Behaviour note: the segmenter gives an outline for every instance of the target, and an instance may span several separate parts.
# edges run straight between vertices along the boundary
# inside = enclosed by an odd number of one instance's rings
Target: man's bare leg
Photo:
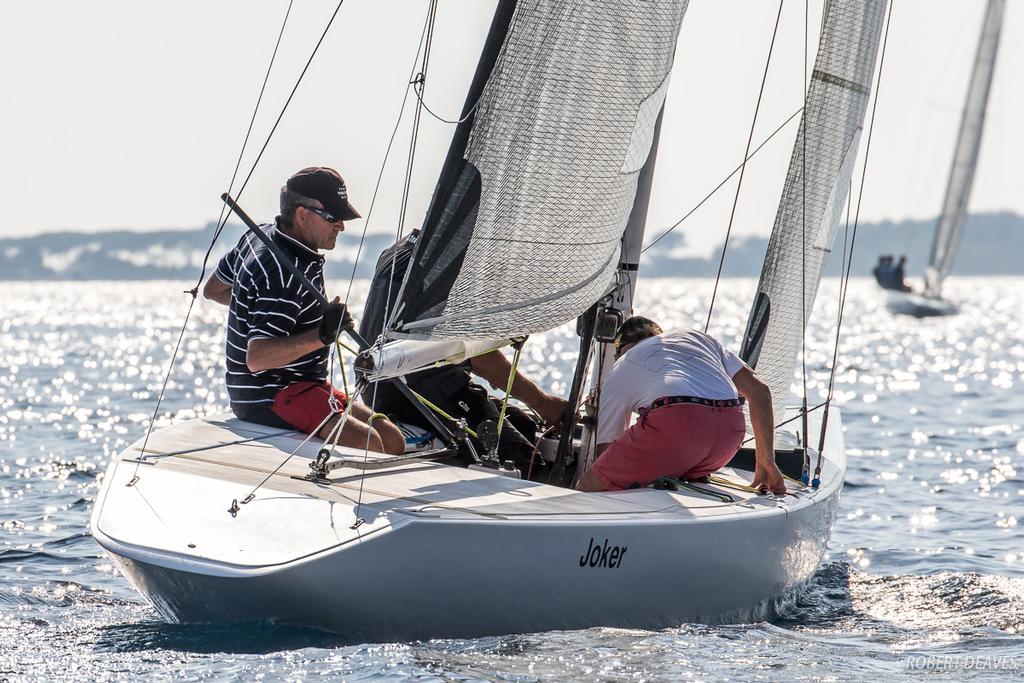
[[[367,406],[357,402],[352,405],[349,416],[343,427],[338,441],[339,445],[391,454],[400,454],[404,452],[405,440],[400,430],[391,422],[382,418],[374,420],[372,426],[367,422],[373,413]],[[337,423],[341,418],[340,414],[335,416],[317,432],[319,437],[326,440]]]
[[[385,452],[380,436],[367,424],[349,415],[337,439],[337,444],[361,450],[365,449],[376,452]],[[318,431],[317,436],[325,441],[329,439],[338,422],[342,418],[342,414],[336,414]]]
[[[599,492],[607,490],[606,484],[591,469],[580,478],[575,487],[577,490],[585,492]]]
[[[370,418],[373,414],[372,410],[364,404],[357,402],[352,405],[351,415],[361,421],[367,424],[377,433],[381,440],[385,452],[392,454],[403,454],[405,449],[405,437],[396,425],[388,419],[379,417],[371,422]]]

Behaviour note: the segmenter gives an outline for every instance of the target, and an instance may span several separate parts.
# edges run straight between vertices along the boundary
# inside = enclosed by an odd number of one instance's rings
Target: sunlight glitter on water
[[[853,678],[898,678],[909,654],[951,653],[974,647],[1010,655],[1024,655],[1024,557],[1020,506],[1024,492],[1024,419],[1024,290],[1019,279],[953,279],[948,283],[964,303],[961,316],[921,321],[891,316],[871,282],[855,280],[849,291],[833,392],[842,413],[850,466],[828,560],[805,593],[793,598],[772,623],[718,628],[690,625],[659,632],[625,632],[612,629],[387,646],[342,644],[323,634],[260,626],[241,631],[161,624],[87,535],[88,516],[107,462],[147,427],[188,304],[187,283],[8,283],[0,308],[0,593],[0,672],[28,664],[39,678],[59,678],[72,661],[79,679],[143,676],[304,677],[545,680],[614,679],[765,679],[785,668],[788,675],[823,680],[841,671]],[[201,302],[196,305],[157,425],[225,411],[222,373],[223,308]],[[704,327],[712,281],[640,280],[637,310],[667,327]],[[528,341],[521,368],[549,391],[567,392],[578,342],[569,324]],[[814,405],[828,394],[837,310],[837,282],[824,283],[807,338],[808,401]],[[739,345],[756,281],[723,280],[709,330],[733,349]],[[357,314],[367,283],[357,283],[353,305]]]

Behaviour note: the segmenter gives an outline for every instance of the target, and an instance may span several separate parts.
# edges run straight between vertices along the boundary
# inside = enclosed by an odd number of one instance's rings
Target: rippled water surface
[[[1024,677],[1024,288],[1024,279],[952,279],[948,290],[964,303],[960,316],[921,321],[889,315],[879,292],[867,281],[854,281],[847,301],[835,383],[835,397],[843,411],[850,466],[829,553],[815,578],[771,622],[717,627],[690,625],[654,632],[608,629],[396,644],[353,644],[316,631],[260,624],[198,627],[165,624],[119,575],[88,534],[88,516],[108,459],[144,432],[187,306],[186,283],[4,283],[0,324],[0,679],[236,678],[455,681],[698,680],[1001,680]],[[223,308],[199,303],[193,315],[157,424],[223,411],[225,400],[221,370]],[[640,285],[641,311],[670,327],[703,324],[712,284],[705,280],[650,280]],[[832,356],[838,282],[825,282],[806,342],[809,401],[818,402],[826,390]],[[574,337],[568,327],[529,340],[522,368],[547,388],[564,391],[572,371]],[[710,330],[736,348],[753,294],[754,280],[730,280],[722,284]],[[365,287],[356,286],[356,310]]]

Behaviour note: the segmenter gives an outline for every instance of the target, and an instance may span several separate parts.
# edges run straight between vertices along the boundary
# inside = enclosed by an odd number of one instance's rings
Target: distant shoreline
[[[81,233],[60,232],[28,237],[0,239],[0,281],[139,281],[196,279],[209,244],[211,226],[195,229],[173,229],[151,232],[114,231]],[[1024,275],[1024,217],[1011,213],[971,214],[952,275]],[[908,255],[908,277],[919,278],[927,261],[935,220],[869,223],[858,227],[852,270],[853,276],[869,276],[879,254]],[[670,234],[640,261],[640,272],[646,277],[715,277],[720,259],[720,247],[709,256],[673,258],[667,255],[686,250],[685,229]],[[760,273],[768,238],[746,237],[733,240],[723,268],[722,277],[757,277]],[[378,254],[393,242],[389,235],[367,235],[355,277],[370,278]],[[354,249],[340,248],[328,255],[324,276],[331,279],[349,278],[352,274]],[[833,251],[826,262],[825,277],[840,275],[843,233],[840,229]],[[233,245],[233,240],[224,240],[211,255],[206,272],[211,273],[219,257]],[[240,227],[230,233],[240,234]]]

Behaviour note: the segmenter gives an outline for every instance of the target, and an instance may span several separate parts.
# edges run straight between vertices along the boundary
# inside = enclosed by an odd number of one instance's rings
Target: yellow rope
[[[514,355],[505,391],[497,424],[497,437],[500,441],[500,437],[506,413],[507,405],[512,389],[517,371],[517,367],[520,359],[522,349],[527,338],[523,338],[515,347]]]
[[[757,494],[763,493],[758,489],[751,486],[716,476],[710,476],[708,481],[722,486]],[[793,483],[799,485],[802,489],[806,486],[800,482],[783,474],[783,478],[788,480]]]
[[[716,476],[709,476],[709,483],[714,483],[727,488],[731,488],[751,493],[760,494],[759,490],[751,486]]]
[[[426,406],[448,420],[454,422],[458,422],[457,418],[452,416],[428,400],[423,396],[410,388],[411,393]],[[478,433],[467,427],[465,431],[476,439]]]

